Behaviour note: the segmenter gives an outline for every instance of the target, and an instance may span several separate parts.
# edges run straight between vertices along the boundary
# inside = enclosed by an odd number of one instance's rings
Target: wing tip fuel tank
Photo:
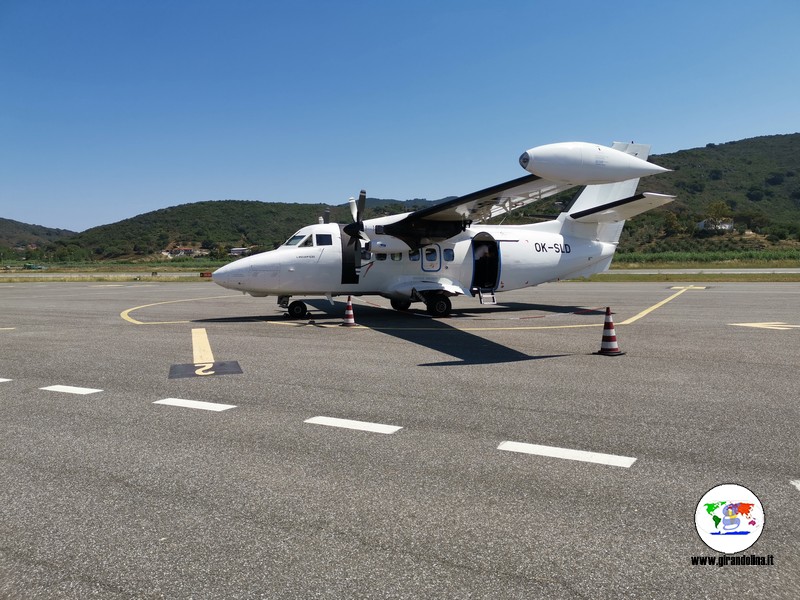
[[[669,170],[627,153],[605,146],[583,142],[563,142],[534,147],[523,153],[519,160],[521,166],[527,171],[545,179],[579,185],[588,185],[618,182],[670,171]]]

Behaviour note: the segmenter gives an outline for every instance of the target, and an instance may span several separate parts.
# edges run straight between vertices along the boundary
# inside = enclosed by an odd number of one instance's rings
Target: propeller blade
[[[358,212],[356,204],[355,198],[351,197],[348,202],[349,202],[350,211],[352,216],[353,222],[358,222],[359,218]]]
[[[342,257],[341,284],[352,284],[359,283],[359,275],[361,264],[361,243],[359,239],[357,228],[358,223],[352,223],[346,226],[339,225],[343,233],[341,239]],[[356,231],[352,231],[355,227]]]
[[[359,196],[357,206],[357,217],[356,221],[361,221],[363,216],[365,212],[366,196],[366,190],[361,190]]]

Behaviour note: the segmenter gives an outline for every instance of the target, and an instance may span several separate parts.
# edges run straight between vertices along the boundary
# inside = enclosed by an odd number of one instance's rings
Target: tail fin
[[[626,219],[671,201],[675,196],[647,193],[636,195],[639,178],[619,182],[587,186],[567,212],[563,213],[559,218],[562,223],[562,232],[568,232],[576,236],[617,245]],[[613,148],[645,160],[649,157],[650,145],[615,142]]]

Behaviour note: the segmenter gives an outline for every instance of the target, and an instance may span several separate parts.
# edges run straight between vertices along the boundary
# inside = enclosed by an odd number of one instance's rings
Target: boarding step
[[[488,304],[492,305],[497,304],[496,297],[493,290],[489,289],[479,289],[477,290],[479,298],[481,304]]]

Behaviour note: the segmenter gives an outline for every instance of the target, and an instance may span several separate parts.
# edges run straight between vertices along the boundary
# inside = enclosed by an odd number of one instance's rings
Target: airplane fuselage
[[[239,290],[257,296],[288,296],[377,294],[389,298],[408,298],[434,284],[436,288],[451,289],[453,293],[474,294],[477,290],[501,292],[522,288],[599,269],[613,256],[616,245],[561,235],[548,223],[523,226],[476,225],[449,239],[414,250],[396,240],[392,247],[380,248],[380,242],[370,244],[370,251],[361,250],[361,266],[356,271],[356,282],[349,282],[344,275],[342,248],[349,242],[338,224],[317,224],[302,228],[287,243],[275,250],[237,260],[214,273],[214,281],[226,288]]]
[[[639,178],[667,170],[646,161],[650,146],[617,142],[611,148],[582,142],[568,142],[535,147],[522,154],[519,164],[531,174],[408,213],[365,220],[366,191],[348,201],[353,221],[346,225],[323,223],[303,227],[278,249],[232,262],[213,273],[213,280],[221,286],[257,296],[275,295],[293,318],[305,316],[307,307],[300,301],[288,302],[291,296],[379,295],[390,299],[393,308],[404,311],[414,302],[424,302],[432,316],[446,316],[451,310],[451,297],[461,295],[478,296],[481,302],[495,302],[495,294],[559,279],[591,275],[608,269],[626,219],[671,201],[674,197],[649,193],[635,194]],[[580,185],[586,186],[568,210],[554,220],[530,225],[484,225],[484,221]]]

